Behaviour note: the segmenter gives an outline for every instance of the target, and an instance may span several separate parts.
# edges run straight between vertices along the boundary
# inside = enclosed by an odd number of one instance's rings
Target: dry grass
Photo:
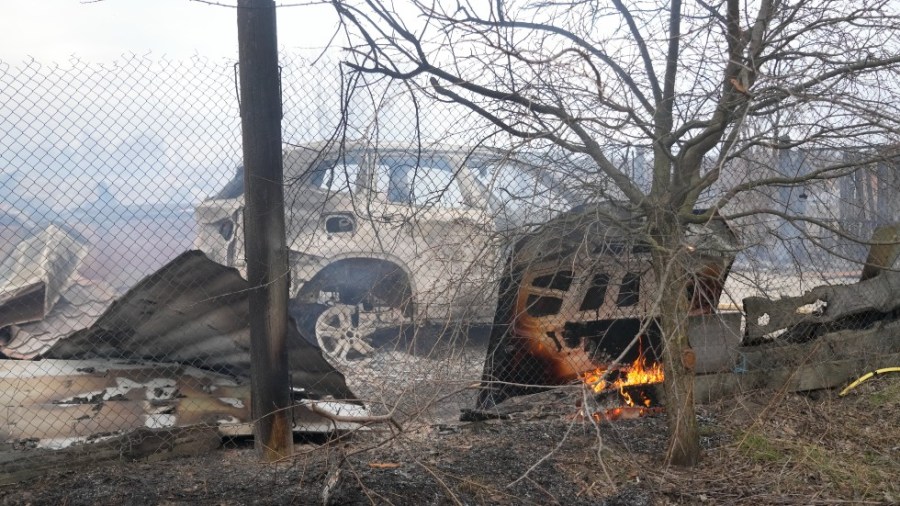
[[[817,400],[804,395],[789,394],[780,398],[767,398],[763,393],[728,401],[713,407],[718,423],[704,430],[729,435],[731,441],[708,451],[701,467],[691,472],[665,470],[655,473],[662,489],[678,502],[693,503],[704,499],[739,504],[897,504],[900,500],[900,408],[900,375],[866,382],[843,399],[834,392],[817,393]]]

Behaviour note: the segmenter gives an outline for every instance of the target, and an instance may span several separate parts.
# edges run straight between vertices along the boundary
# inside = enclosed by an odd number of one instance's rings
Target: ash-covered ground
[[[697,504],[898,504],[900,493],[900,374],[871,379],[841,399],[831,390],[800,395],[757,392],[698,407],[703,453],[701,465],[692,469],[667,468],[663,462],[667,436],[665,415],[597,424],[576,415],[584,393],[576,386],[518,398],[503,403],[507,419],[460,423],[460,410],[474,406],[486,338],[462,346],[425,340],[400,343],[345,369],[352,389],[372,403],[374,412],[393,412],[403,431],[384,424],[338,438],[297,438],[293,457],[276,464],[260,464],[249,440],[227,440],[221,449],[202,455],[157,462],[124,462],[60,471],[0,489],[0,504],[119,504],[142,505],[167,504],[322,504],[327,497],[329,504],[576,504],[639,505]]]

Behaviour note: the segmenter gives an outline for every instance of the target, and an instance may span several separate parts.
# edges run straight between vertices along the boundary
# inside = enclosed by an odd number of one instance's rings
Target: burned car
[[[349,143],[345,145],[322,143],[293,148],[284,154],[285,199],[291,282],[292,310],[307,335],[312,336],[331,359],[341,361],[365,356],[374,350],[368,340],[376,329],[404,323],[420,324],[435,321],[489,322],[493,315],[499,251],[520,230],[545,221],[572,207],[573,197],[546,169],[496,150],[398,144]],[[196,246],[217,262],[245,270],[243,219],[243,172],[241,168],[233,179],[220,193],[200,204],[196,211],[199,230]]]
[[[609,202],[580,207],[544,224],[534,233],[519,240],[509,255],[500,285],[499,298],[484,371],[478,410],[490,409],[508,397],[528,393],[550,385],[562,385],[580,378],[588,383],[597,383],[608,366],[622,355],[623,371],[643,377],[638,380],[647,383],[662,381],[660,331],[656,321],[658,282],[650,263],[650,246],[640,239],[644,220],[625,205]],[[695,273],[687,288],[690,305],[688,334],[692,339],[713,336],[722,343],[705,343],[697,348],[698,362],[703,361],[706,368],[716,366],[702,354],[741,341],[737,329],[741,318],[712,318],[737,249],[737,238],[722,219],[714,219],[703,225],[688,225],[689,271]],[[640,336],[637,346],[629,347],[636,336]]]

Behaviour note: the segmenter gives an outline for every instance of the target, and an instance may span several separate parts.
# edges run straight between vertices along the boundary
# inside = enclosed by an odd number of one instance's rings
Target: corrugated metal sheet
[[[20,243],[12,254],[0,261],[0,329],[9,325],[42,320],[56,303],[61,293],[68,285],[77,268],[87,253],[87,245],[72,233],[56,225],[51,224],[42,231]]]
[[[114,298],[113,289],[101,283],[89,282],[78,277],[77,272],[87,252],[87,245],[77,234],[52,223],[43,230],[18,244],[13,252],[0,262],[0,353],[8,357],[26,359],[34,357],[74,331],[91,326]]]
[[[77,359],[100,358],[176,362],[227,374],[249,377],[250,365],[249,342],[249,285],[236,270],[210,261],[201,251],[188,251],[140,282],[109,307],[92,326],[58,342],[43,353],[46,358]],[[294,325],[289,325],[288,343],[290,368],[293,388],[304,390],[313,396],[352,400],[356,397],[347,387],[343,376],[324,359],[319,349],[301,336]]]
[[[33,359],[45,352],[58,341],[77,331],[92,326],[115,298],[115,293],[111,286],[101,283],[82,280],[76,280],[64,289],[56,303],[42,320],[19,325],[11,325],[5,329],[7,340],[5,344],[0,344],[0,352],[7,357],[19,359]]]

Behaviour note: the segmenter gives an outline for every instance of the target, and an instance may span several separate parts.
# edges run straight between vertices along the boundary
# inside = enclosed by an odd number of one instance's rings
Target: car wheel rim
[[[376,351],[367,340],[376,329],[375,322],[359,316],[358,309],[354,306],[340,304],[328,308],[320,315],[316,322],[316,338],[323,352],[333,359],[340,361],[350,361],[355,354],[364,358]]]

